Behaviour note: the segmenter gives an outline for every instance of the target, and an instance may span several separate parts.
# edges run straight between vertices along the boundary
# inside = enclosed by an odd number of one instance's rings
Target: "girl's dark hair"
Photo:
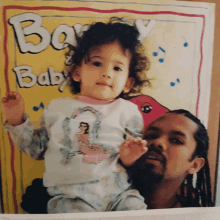
[[[70,74],[74,71],[76,67],[81,65],[83,58],[87,61],[89,60],[91,50],[105,44],[109,44],[115,42],[119,43],[123,50],[129,50],[131,54],[131,57],[129,73],[129,77],[134,77],[135,81],[134,85],[130,92],[125,94],[121,93],[119,97],[127,98],[130,95],[128,94],[140,92],[144,85],[150,85],[149,79],[146,76],[145,71],[149,69],[149,61],[144,52],[144,47],[138,39],[139,33],[136,27],[125,22],[121,19],[117,18],[111,18],[108,23],[98,22],[94,23],[90,25],[88,30],[83,33],[82,37],[79,37],[74,29],[76,37],[77,43],[76,47],[69,45],[70,50],[74,51],[74,54],[72,56],[72,63],[73,65]],[[71,78],[70,86],[73,93],[75,94],[80,92],[80,82],[75,81]]]
[[[193,176],[192,174],[188,174],[188,175],[183,183],[181,187],[181,196],[185,197],[186,194],[187,198],[187,203],[189,208],[191,203],[193,207],[195,203],[201,205],[199,206],[207,207],[215,206],[212,200],[212,196],[210,178],[210,173],[208,159],[209,139],[208,134],[206,129],[199,119],[192,114],[188,111],[186,110],[180,109],[178,110],[169,111],[168,114],[170,113],[179,114],[185,116],[190,119],[197,124],[197,130],[194,134],[194,138],[196,142],[196,148],[190,159],[191,162],[195,157],[203,158],[205,159],[205,163],[204,165],[197,174],[196,185],[196,187],[193,187]]]

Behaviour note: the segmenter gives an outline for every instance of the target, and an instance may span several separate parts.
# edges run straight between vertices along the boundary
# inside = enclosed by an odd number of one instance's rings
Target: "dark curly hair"
[[[82,37],[78,36],[76,30],[74,29],[77,42],[77,46],[75,47],[69,44],[70,51],[72,51],[72,56],[71,63],[73,64],[70,71],[70,75],[74,71],[76,67],[81,65],[83,58],[87,61],[89,60],[91,50],[105,44],[109,44],[115,42],[119,43],[123,50],[130,50],[131,58],[129,72],[129,77],[134,77],[135,81],[134,85],[130,92],[125,94],[123,92],[118,96],[124,98],[128,98],[130,94],[134,94],[140,92],[144,85],[150,85],[150,82],[146,75],[145,71],[149,69],[149,60],[144,53],[144,47],[138,39],[139,33],[136,27],[122,20],[124,19],[112,17],[108,23],[99,22],[93,23],[90,25],[88,30],[83,33]],[[71,91],[75,94],[80,92],[80,82],[74,81],[70,76],[70,85]]]

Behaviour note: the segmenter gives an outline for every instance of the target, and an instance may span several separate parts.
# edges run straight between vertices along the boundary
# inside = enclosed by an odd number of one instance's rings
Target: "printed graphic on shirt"
[[[113,151],[100,144],[97,144],[97,140],[99,137],[99,131],[101,122],[102,114],[95,109],[89,106],[86,107],[77,109],[72,115],[71,118],[66,117],[63,122],[62,125],[62,129],[64,133],[64,137],[60,142],[65,147],[60,149],[60,151],[63,155],[64,157],[61,162],[64,166],[72,162],[71,161],[72,157],[80,154],[84,154],[83,155],[82,161],[86,163],[91,163],[95,164],[100,162],[109,157],[110,155],[109,154]],[[74,151],[72,144],[71,138],[69,137],[71,129],[69,125],[71,119],[74,119],[81,114],[88,111],[92,113],[95,117],[95,120],[91,123],[92,125],[86,122],[80,122],[78,128],[79,126],[79,131],[76,135],[79,148],[79,151]]]
[[[94,122],[92,127],[91,136],[92,142],[95,142],[96,139],[98,139],[98,132],[100,128],[101,120],[103,116],[102,113],[101,113],[95,109],[90,106],[87,106],[83,108],[80,108],[73,113],[71,117],[72,118],[74,119],[75,118],[81,114],[85,112],[90,112],[95,115],[96,118]]]
[[[71,119],[67,117],[66,117],[63,122],[62,125],[62,129],[64,133],[64,137],[65,138],[61,139],[60,143],[63,144],[64,148],[60,148],[60,152],[62,153],[64,157],[62,161],[60,162],[64,165],[68,165],[67,164],[71,163],[71,161],[72,157],[76,155],[76,153],[72,147],[72,142],[69,136],[70,134],[71,128],[70,130],[69,124]]]
[[[64,157],[62,161],[60,162],[64,165],[68,165],[67,164],[71,163],[71,161],[72,157],[76,155],[76,153],[72,150],[74,149],[61,148],[60,151],[63,155]]]
[[[77,133],[77,137],[79,145],[79,150],[83,155],[83,161],[89,163],[97,163],[102,161],[103,160],[108,158],[110,151],[102,146],[102,145],[91,143],[90,139],[89,128],[89,124],[85,122],[80,122],[79,128],[81,132]],[[96,123],[95,121],[94,125]]]

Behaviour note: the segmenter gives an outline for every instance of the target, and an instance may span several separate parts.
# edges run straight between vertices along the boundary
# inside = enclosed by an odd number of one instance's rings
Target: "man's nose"
[[[156,139],[153,141],[153,143],[154,147],[158,148],[162,151],[166,151],[167,149],[167,142],[165,138],[161,137]]]

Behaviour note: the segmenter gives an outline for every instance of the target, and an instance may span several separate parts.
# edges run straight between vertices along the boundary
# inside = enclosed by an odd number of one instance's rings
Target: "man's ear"
[[[78,67],[76,67],[72,73],[72,79],[77,82],[80,82],[81,80],[80,68]]]
[[[125,84],[123,91],[124,93],[128,93],[132,88],[135,82],[135,79],[132,77],[128,77],[128,78]]]
[[[203,167],[205,163],[205,159],[204,158],[200,158],[196,157],[191,163],[193,164],[191,166],[188,170],[188,174],[192,174],[196,173]]]

